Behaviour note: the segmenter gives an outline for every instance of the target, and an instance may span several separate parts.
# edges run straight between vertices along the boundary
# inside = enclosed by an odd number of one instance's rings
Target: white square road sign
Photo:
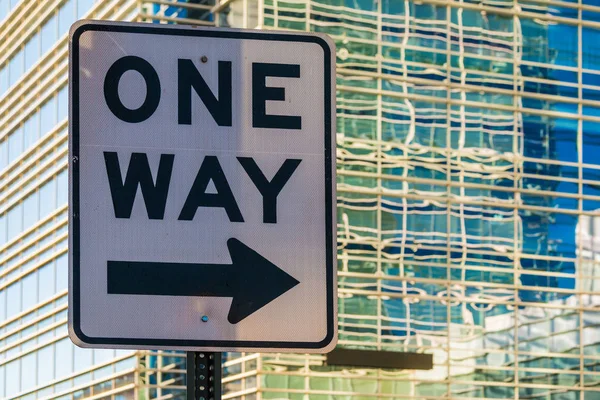
[[[334,46],[326,36],[317,34],[205,29],[140,24],[79,21],[70,29],[70,336],[75,343],[84,347],[279,351],[326,352],[336,343],[335,182],[335,71]]]

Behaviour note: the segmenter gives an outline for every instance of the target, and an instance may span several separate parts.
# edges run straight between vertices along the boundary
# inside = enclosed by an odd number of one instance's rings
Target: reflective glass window
[[[57,258],[56,263],[56,292],[59,292],[68,289],[68,258],[66,253]]]
[[[4,168],[8,165],[8,141],[9,140],[5,139],[4,140],[0,140],[0,170]]]
[[[94,3],[94,0],[77,0],[77,18],[80,18],[88,12]]]
[[[2,246],[7,240],[7,233],[6,218],[6,214],[2,214],[1,216],[0,214],[0,246]]]
[[[29,70],[40,58],[40,33],[33,35],[25,45],[25,71]]]
[[[92,365],[92,361],[93,349],[85,349],[75,346],[74,351],[74,371],[80,371],[88,368]]]
[[[40,218],[44,218],[56,208],[56,197],[55,180],[50,178],[40,189]]]
[[[56,352],[55,357],[55,364],[56,378],[65,377],[73,372],[73,352],[74,346],[67,337],[55,344],[55,348]]]
[[[35,191],[23,200],[23,229],[25,230],[32,226],[39,220],[38,193]]]
[[[31,390],[36,384],[36,376],[37,366],[36,353],[34,352],[22,357],[21,364],[21,391]]]
[[[46,134],[55,127],[56,123],[56,102],[54,97],[53,97],[41,106],[41,111],[40,116],[41,134],[42,136]]]
[[[23,127],[24,135],[24,148],[27,149],[39,138],[39,113],[36,112],[30,117],[26,120]]]
[[[68,86],[64,86],[59,92],[57,97],[58,107],[58,121],[62,121],[64,119],[68,117]]]
[[[20,203],[10,209],[7,214],[7,239],[10,240],[22,232],[22,207]]]
[[[0,95],[4,93],[8,89],[9,85],[8,78],[8,68],[6,65],[0,68]]]
[[[20,360],[16,359],[6,364],[6,370],[5,374],[6,378],[6,397],[11,397],[18,393],[20,385]]]
[[[0,21],[4,19],[7,15],[9,11],[9,5],[10,7],[9,0],[0,0]]]
[[[41,31],[41,54],[43,55],[47,53],[50,48],[54,45],[57,39],[57,19],[55,15],[42,26]]]
[[[75,3],[73,0],[69,0],[63,4],[59,11],[59,37],[67,33],[71,25],[75,20]]]
[[[17,281],[8,287],[6,291],[7,292],[7,296],[6,300],[7,304],[7,318],[10,318],[17,314],[21,311],[21,282]]]
[[[37,302],[37,272],[33,272],[26,276],[22,280],[22,310],[28,310],[34,307]]]
[[[8,142],[9,149],[8,150],[8,162],[11,163],[21,155],[23,151],[23,132],[22,127],[19,127],[9,135]]]
[[[47,346],[38,351],[37,378],[38,385],[42,385],[47,383],[54,379],[54,369],[55,365],[54,354],[54,346]]]
[[[9,62],[9,86],[14,85],[21,77],[23,73],[24,69],[24,51],[20,50],[16,55],[12,57]]]
[[[68,175],[67,170],[63,170],[57,177],[57,208],[67,203],[68,199]]]
[[[47,299],[54,295],[55,291],[55,281],[54,260],[42,266],[38,271],[39,277],[38,283],[39,301],[42,302]]]
[[[6,317],[6,290],[1,290],[0,293],[0,321],[3,321]]]
[[[110,349],[95,349],[94,352],[94,362],[95,364],[99,364],[107,362],[114,358],[115,354],[114,350]]]
[[[5,394],[5,367],[6,366],[2,365],[0,367],[0,397],[4,398]]]

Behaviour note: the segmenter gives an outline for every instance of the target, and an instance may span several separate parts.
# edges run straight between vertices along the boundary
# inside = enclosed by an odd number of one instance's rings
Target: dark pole
[[[187,352],[187,400],[221,400],[221,352]]]

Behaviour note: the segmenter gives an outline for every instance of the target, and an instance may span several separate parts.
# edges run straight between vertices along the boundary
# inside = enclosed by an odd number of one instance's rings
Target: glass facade
[[[433,354],[434,368],[429,371],[360,369],[325,366],[323,355],[228,354],[224,366],[225,399],[475,399],[600,400],[600,255],[600,131],[600,0],[513,0],[221,0],[157,1],[141,0],[0,0],[0,398],[76,399],[181,398],[184,394],[184,359],[181,353],[82,350],[69,343],[66,327],[67,29],[80,17],[252,28],[315,31],[330,34],[337,44],[339,346]]]
[[[341,346],[434,354],[433,371],[380,371],[322,367],[322,358],[301,356],[258,356],[256,377],[243,378],[249,368],[237,366],[227,387],[232,398],[242,398],[253,389],[257,397],[284,399],[390,398],[399,399],[485,398],[559,400],[600,399],[599,352],[599,273],[596,243],[600,243],[599,199],[600,67],[597,44],[600,37],[600,1],[574,1],[300,0],[238,0],[220,3],[214,20],[221,26],[327,32],[337,44],[339,333]]]

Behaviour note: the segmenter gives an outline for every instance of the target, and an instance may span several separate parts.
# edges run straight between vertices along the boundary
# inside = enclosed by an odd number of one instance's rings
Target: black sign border
[[[69,321],[72,332],[84,345],[121,346],[142,346],[146,348],[156,347],[201,348],[248,348],[291,349],[323,349],[335,340],[336,324],[334,309],[334,284],[334,274],[336,249],[334,249],[333,222],[335,211],[333,204],[334,198],[332,128],[332,83],[331,48],[325,40],[318,36],[291,32],[287,34],[264,31],[245,31],[157,27],[134,24],[107,24],[90,21],[75,28],[71,33],[69,75],[70,116],[69,146],[71,179],[69,235],[73,243],[69,251],[71,261],[70,294],[72,298],[71,317]],[[251,341],[204,340],[124,338],[89,337],[81,331],[80,285],[80,232],[79,171],[79,40],[85,31],[103,31],[125,33],[219,38],[312,43],[319,45],[323,49],[324,57],[325,180],[326,226],[326,255],[327,333],[324,339],[318,342]]]

